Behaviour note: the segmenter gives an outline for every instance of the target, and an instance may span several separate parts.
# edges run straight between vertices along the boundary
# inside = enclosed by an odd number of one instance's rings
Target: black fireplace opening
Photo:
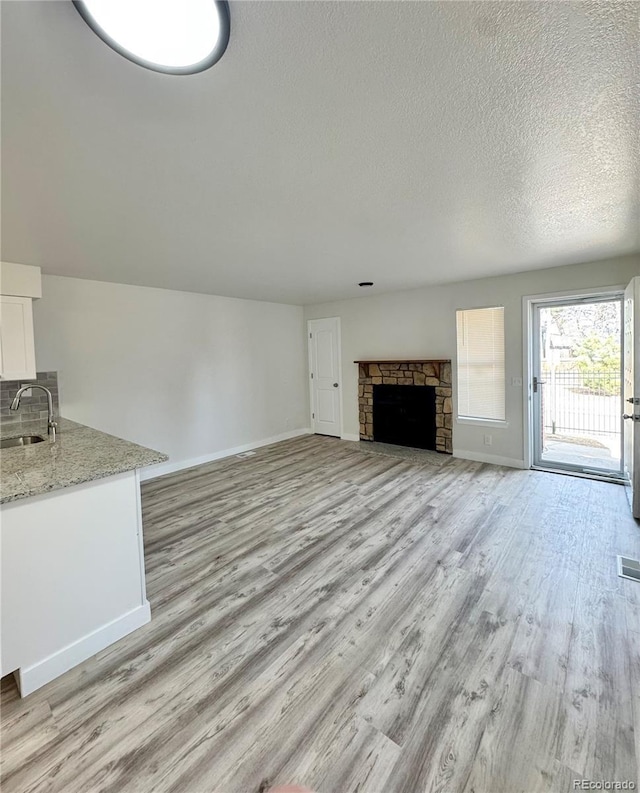
[[[436,450],[436,391],[434,386],[412,385],[373,385],[373,435],[374,441],[418,448]]]

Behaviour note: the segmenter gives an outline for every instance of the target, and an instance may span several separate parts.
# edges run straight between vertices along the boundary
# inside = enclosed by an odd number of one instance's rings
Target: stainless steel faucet
[[[24,392],[30,389],[35,388],[43,390],[47,394],[48,412],[48,433],[51,437],[53,442],[55,442],[56,436],[57,423],[54,416],[52,395],[49,389],[39,384],[28,384],[21,387],[16,394],[10,406],[11,410],[17,411],[20,405],[21,398]]]

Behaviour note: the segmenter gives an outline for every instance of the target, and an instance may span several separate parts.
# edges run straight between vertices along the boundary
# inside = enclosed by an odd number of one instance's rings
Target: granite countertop
[[[45,438],[44,442],[24,447],[3,448],[0,453],[0,503],[6,503],[83,483],[166,461],[167,455],[63,418],[58,417],[58,430],[54,444],[47,435],[47,422],[43,420],[0,426],[0,438],[7,438],[35,434]]]

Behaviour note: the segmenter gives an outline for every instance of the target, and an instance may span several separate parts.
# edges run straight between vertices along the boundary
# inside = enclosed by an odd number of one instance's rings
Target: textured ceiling
[[[231,2],[232,30],[229,48],[219,64],[201,74],[185,77],[148,72],[117,55],[92,33],[69,2],[2,1],[2,259],[42,266],[48,273],[276,301],[307,303],[362,294],[355,282],[373,279],[376,292],[598,259],[639,250],[638,128],[638,59],[640,2]]]

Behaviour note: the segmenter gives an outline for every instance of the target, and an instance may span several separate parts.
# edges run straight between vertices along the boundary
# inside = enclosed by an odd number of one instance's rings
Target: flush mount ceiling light
[[[218,61],[228,45],[230,28],[228,3],[224,0],[86,0],[73,2],[76,8],[85,21],[102,40],[124,57],[148,69],[171,74],[191,74],[205,70]]]

